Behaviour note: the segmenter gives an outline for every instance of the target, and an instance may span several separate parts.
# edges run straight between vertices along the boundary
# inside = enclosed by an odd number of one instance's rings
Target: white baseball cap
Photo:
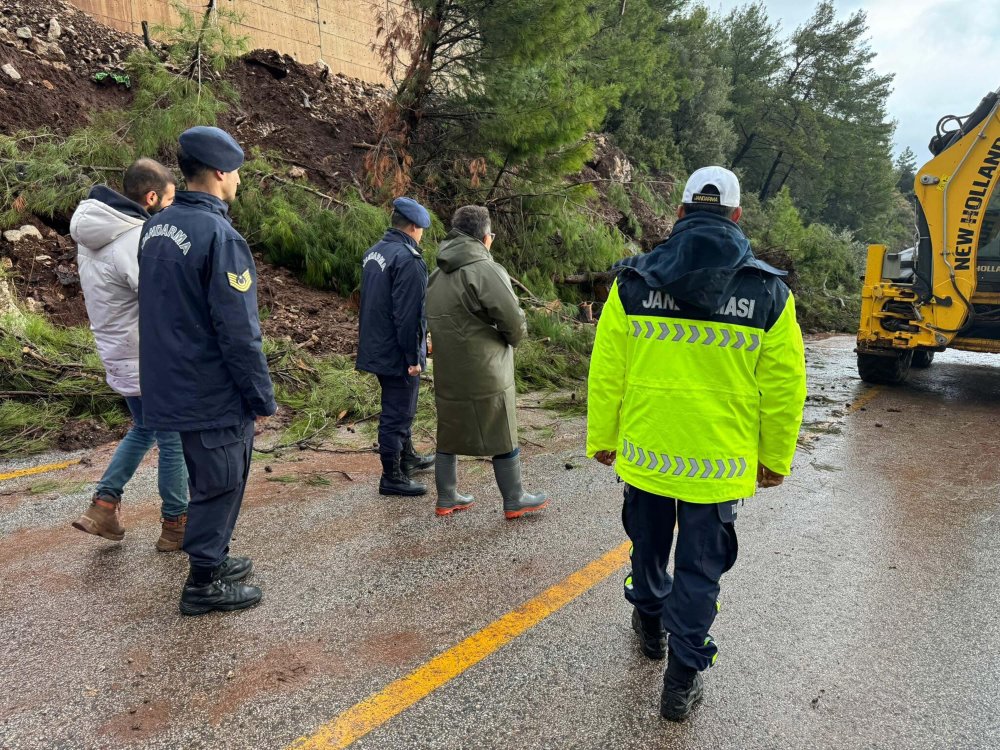
[[[697,204],[718,205],[735,208],[740,206],[740,185],[737,177],[733,172],[720,166],[707,166],[699,169],[692,173],[685,186],[682,202],[686,204]],[[704,192],[705,187],[711,185],[717,189],[718,194]]]

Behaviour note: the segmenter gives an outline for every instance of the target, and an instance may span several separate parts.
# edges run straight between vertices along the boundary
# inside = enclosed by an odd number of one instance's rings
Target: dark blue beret
[[[393,208],[418,227],[426,229],[431,226],[431,220],[429,212],[422,205],[410,198],[401,197],[393,200]]]
[[[219,128],[208,126],[195,126],[182,133],[179,139],[180,144],[186,154],[214,169],[224,172],[231,172],[240,168],[244,162],[245,158],[243,151],[237,142],[231,135]]]

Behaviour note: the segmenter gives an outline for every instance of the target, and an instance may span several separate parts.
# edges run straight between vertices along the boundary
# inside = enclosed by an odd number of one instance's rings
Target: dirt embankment
[[[306,177],[322,191],[336,192],[351,184],[364,189],[358,176],[379,109],[389,94],[384,88],[334,74],[320,66],[305,66],[272,51],[257,50],[249,54],[228,69],[222,78],[235,90],[238,98],[219,124],[234,133],[248,152],[260,148],[298,177]],[[132,89],[111,76],[128,74],[123,60],[143,43],[141,38],[105,27],[77,9],[57,0],[44,0],[27,4],[0,0],[0,134],[8,135],[44,129],[62,135],[90,124],[101,111],[130,106]],[[13,281],[17,295],[29,309],[46,314],[55,323],[68,326],[88,323],[75,262],[76,247],[68,233],[69,216],[41,217],[25,215],[19,224],[39,229],[16,240],[0,237],[0,264]],[[303,285],[290,273],[258,259],[263,329],[268,336],[285,337],[318,353],[352,354],[356,347],[356,311],[351,301]],[[155,154],[172,167],[172,154]],[[109,183],[115,188],[115,173],[109,173]]]

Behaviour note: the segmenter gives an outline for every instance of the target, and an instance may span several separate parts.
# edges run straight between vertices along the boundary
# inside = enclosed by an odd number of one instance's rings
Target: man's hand
[[[409,376],[413,377],[417,376],[422,373],[422,368],[420,364],[413,366],[409,366],[407,371]]]
[[[259,436],[263,433],[267,426],[268,417],[258,415],[254,417],[254,435]]]
[[[777,487],[782,484],[785,476],[772,471],[762,464],[758,463],[757,482],[758,487],[763,488]]]
[[[615,449],[610,451],[599,451],[595,453],[594,458],[598,462],[607,466],[612,466],[616,458],[616,453]]]

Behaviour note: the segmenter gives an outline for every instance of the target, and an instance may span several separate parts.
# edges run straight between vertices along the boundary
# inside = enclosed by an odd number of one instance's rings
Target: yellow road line
[[[866,405],[882,392],[882,388],[879,386],[873,386],[867,391],[856,398],[847,409],[848,413],[852,413],[859,410]]]
[[[286,750],[338,750],[347,747],[371,731],[379,727],[545,619],[620,569],[628,560],[629,542],[625,542],[498,620],[389,685],[382,690],[352,707],[308,737],[301,737],[290,745]]]
[[[79,459],[50,464],[24,469],[2,474],[0,474],[0,481],[8,480],[21,477],[61,470],[80,463]]]

